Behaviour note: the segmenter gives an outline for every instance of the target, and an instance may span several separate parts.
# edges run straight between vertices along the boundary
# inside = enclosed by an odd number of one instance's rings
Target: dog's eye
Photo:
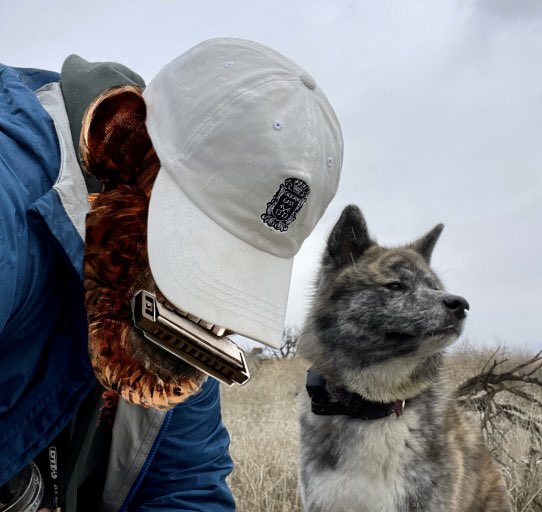
[[[391,283],[386,283],[384,286],[389,289],[395,291],[402,291],[406,289],[406,287],[400,282],[389,282]]]

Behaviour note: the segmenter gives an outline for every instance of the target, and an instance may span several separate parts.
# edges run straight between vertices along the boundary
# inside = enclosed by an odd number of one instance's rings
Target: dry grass
[[[223,389],[223,417],[231,436],[231,453],[236,465],[230,481],[239,512],[295,512],[301,509],[297,492],[297,467],[298,433],[296,395],[304,388],[305,368],[300,360],[295,359],[274,360],[259,363],[255,361],[249,362],[252,378],[247,385],[233,389]]]
[[[282,360],[250,361],[252,379],[246,386],[223,390],[223,417],[232,437],[231,452],[236,466],[229,482],[237,502],[239,512],[292,512],[301,511],[297,488],[297,456],[298,452],[297,395],[304,390],[304,381],[307,364],[300,358]],[[503,422],[498,435],[487,440],[496,457],[501,462],[508,485],[518,512],[542,512],[542,451],[539,438],[532,432]],[[468,346],[462,346],[449,357],[449,369],[451,377],[457,385],[481,371],[493,351],[487,350],[476,350]],[[504,368],[510,368],[526,358],[527,354],[510,354]],[[537,414],[534,405],[516,402],[524,410],[527,416]]]

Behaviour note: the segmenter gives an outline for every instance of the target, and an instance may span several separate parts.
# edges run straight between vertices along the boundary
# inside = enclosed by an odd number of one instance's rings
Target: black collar
[[[398,416],[401,416],[406,402],[401,400],[390,403],[385,403],[369,401],[358,394],[349,392],[346,389],[329,386],[326,381],[314,368],[310,368],[307,372],[306,388],[311,401],[311,409],[314,414],[319,415],[345,415],[355,419],[370,420],[382,418],[390,415],[394,413]]]

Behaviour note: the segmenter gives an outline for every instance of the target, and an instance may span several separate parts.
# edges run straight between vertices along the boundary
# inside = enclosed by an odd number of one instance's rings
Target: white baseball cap
[[[143,95],[147,106],[147,128],[161,165],[151,194],[148,221],[148,248],[150,268],[159,289],[174,306],[212,323],[274,347],[280,347],[294,256],[320,219],[337,190],[343,155],[343,143],[339,122],[327,99],[310,75],[289,59],[258,43],[232,38],[205,40],[163,68],[147,87]]]

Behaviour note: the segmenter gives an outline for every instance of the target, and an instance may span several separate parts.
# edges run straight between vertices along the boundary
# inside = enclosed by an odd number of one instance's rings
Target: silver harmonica
[[[142,330],[145,337],[153,343],[177,357],[231,387],[234,383],[243,384],[249,380],[250,376],[243,351],[228,337],[214,334],[212,330],[208,330],[176,311],[172,311],[158,301],[154,295],[144,290],[140,290],[133,296],[132,303],[133,318],[135,326]],[[222,328],[219,332],[225,332]]]

